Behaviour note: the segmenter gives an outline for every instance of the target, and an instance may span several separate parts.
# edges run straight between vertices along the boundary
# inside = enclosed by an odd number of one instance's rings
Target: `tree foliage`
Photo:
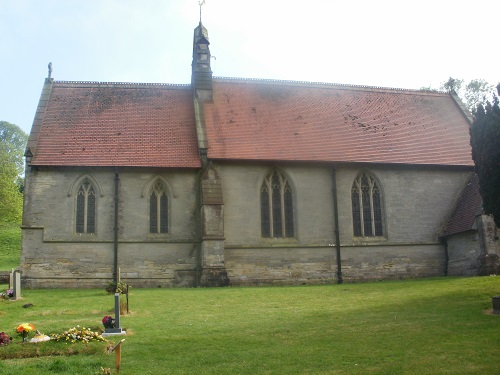
[[[496,225],[500,228],[500,108],[499,104],[500,84],[496,86],[498,95],[494,92],[494,86],[482,79],[475,79],[465,84],[463,79],[457,79],[450,77],[447,81],[442,83],[440,90],[456,92],[465,104],[474,117],[473,123],[470,129],[472,152],[472,156],[479,179],[480,193],[483,200],[484,213],[493,215]]]
[[[472,152],[472,156],[479,179],[480,189],[480,193],[483,200],[483,206],[485,213],[493,215],[497,227],[500,227],[500,109],[498,96],[495,96],[491,102],[487,101],[485,105],[479,104],[474,112],[475,119],[470,129]],[[500,96],[500,83],[497,87],[498,93]]]
[[[474,114],[479,104],[485,105],[488,100],[491,100],[494,95],[494,86],[482,79],[474,79],[465,84],[464,79],[457,79],[450,77],[447,81],[442,83],[440,89],[448,92],[453,91],[460,97],[472,114]]]
[[[494,96],[494,86],[490,84],[484,80],[480,79],[474,79],[469,82],[465,87],[464,96],[466,104],[470,111],[474,114],[479,105],[484,105],[488,100],[492,100]]]
[[[6,152],[11,163],[14,163],[19,175],[22,175],[24,170],[24,153],[27,140],[28,136],[24,131],[17,126],[8,122],[4,121],[0,121],[0,136],[1,146],[2,150]]]
[[[23,157],[27,136],[20,128],[13,124],[4,121],[0,121],[0,214],[0,222],[20,222],[22,214],[22,204],[23,198],[21,190],[22,182],[22,176],[24,169],[24,161]]]
[[[450,77],[447,81],[442,83],[440,89],[446,91],[450,92],[451,91],[455,91],[457,94],[461,92],[464,80],[462,79],[457,79]]]
[[[17,183],[18,177],[18,172],[14,164],[9,161],[9,156],[2,147],[0,149],[0,222],[20,222],[22,211],[22,194]]]

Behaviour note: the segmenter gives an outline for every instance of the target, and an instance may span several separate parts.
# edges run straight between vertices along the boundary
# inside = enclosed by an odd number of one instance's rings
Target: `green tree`
[[[18,179],[18,174],[14,164],[9,161],[9,155],[0,147],[0,222],[21,222],[23,198],[22,194],[17,183]]]
[[[500,114],[499,99],[496,95],[491,102],[487,101],[485,105],[479,104],[474,112],[475,119],[470,129],[472,152],[472,156],[479,179],[480,189],[480,193],[483,200],[483,206],[485,213],[493,215],[495,223],[500,228]],[[500,96],[500,84],[496,88]]]
[[[27,140],[28,136],[24,131],[17,126],[8,122],[4,121],[0,121],[0,134],[1,148],[7,152],[10,162],[14,163],[19,175],[22,175],[24,171],[24,154]]]
[[[22,214],[22,203],[23,199],[22,192],[22,177],[24,170],[24,161],[23,156],[27,139],[27,135],[20,128],[13,124],[4,121],[0,121],[0,214],[0,222],[20,222]]]
[[[471,113],[474,114],[479,104],[484,104],[494,96],[494,86],[482,79],[474,79],[465,85],[463,79],[457,79],[450,77],[447,81],[442,83],[440,89],[448,92],[453,91],[457,93],[457,94],[465,104]]]
[[[464,97],[469,110],[474,113],[480,104],[484,104],[494,96],[494,86],[482,79],[474,79],[469,82],[465,87]]]
[[[451,92],[449,91],[454,91],[458,94],[459,93],[461,93],[462,86],[464,81],[462,80],[464,79],[457,79],[450,77],[447,81],[442,83],[440,89],[446,91]]]

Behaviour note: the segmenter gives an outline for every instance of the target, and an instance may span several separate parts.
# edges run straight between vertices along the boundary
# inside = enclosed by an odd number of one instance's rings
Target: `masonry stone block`
[[[123,280],[134,286],[191,286],[258,285],[333,283],[337,281],[337,259],[331,170],[330,166],[308,165],[214,163],[206,174],[204,195],[200,197],[200,172],[192,170],[167,171],[149,168],[119,171],[118,245],[118,262]],[[114,168],[85,168],[79,169],[46,167],[27,170],[25,209],[23,220],[22,267],[23,280],[29,287],[94,287],[104,285],[113,279],[114,199]],[[428,168],[373,166],[368,170],[378,179],[382,193],[383,236],[375,238],[356,238],[353,233],[351,191],[354,179],[364,168],[360,166],[337,166],[337,190],[342,269],[345,282],[353,281],[439,276],[446,273],[446,249],[438,238],[440,228],[453,207],[469,171]],[[293,217],[295,233],[294,238],[263,238],[261,234],[260,192],[263,180],[272,168],[278,168],[289,179],[293,192]],[[75,182],[85,174],[98,183],[96,231],[91,234],[75,234]],[[168,182],[169,212],[169,232],[164,234],[149,233],[149,183],[159,176]],[[465,267],[470,275],[478,271],[476,266],[465,265],[460,258],[475,258],[472,240],[458,239],[451,243],[449,273]],[[491,258],[499,253],[493,250],[486,253]],[[490,247],[498,246],[493,237]],[[486,224],[485,231],[492,231]]]

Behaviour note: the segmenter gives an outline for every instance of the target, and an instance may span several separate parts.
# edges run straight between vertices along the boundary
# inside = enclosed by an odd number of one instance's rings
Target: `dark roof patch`
[[[469,124],[449,94],[437,92],[312,83],[214,78],[214,102],[205,104],[205,114],[209,147],[208,156],[212,159],[341,162],[350,162],[473,166],[469,141]]]
[[[482,211],[482,199],[479,192],[479,182],[477,174],[473,173],[469,178],[458,200],[454,210],[445,227],[440,237],[444,237],[474,229],[475,229],[475,219]]]

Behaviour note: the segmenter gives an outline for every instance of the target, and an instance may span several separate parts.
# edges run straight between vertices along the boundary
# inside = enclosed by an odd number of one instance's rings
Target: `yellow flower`
[[[20,325],[16,328],[16,331],[20,333],[24,332],[28,332],[34,330],[35,330],[35,328],[32,324],[28,323],[24,323]]]

